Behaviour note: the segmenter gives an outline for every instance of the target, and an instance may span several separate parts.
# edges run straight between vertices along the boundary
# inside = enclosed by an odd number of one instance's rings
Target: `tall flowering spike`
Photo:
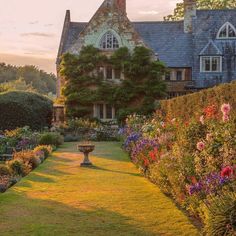
[[[199,120],[202,125],[204,125],[205,121],[204,116],[202,115]]]
[[[231,107],[230,104],[224,104],[221,106],[221,110],[223,114],[229,115],[230,111],[231,111]]]
[[[230,119],[228,114],[224,113],[223,118],[223,122],[228,122]]]

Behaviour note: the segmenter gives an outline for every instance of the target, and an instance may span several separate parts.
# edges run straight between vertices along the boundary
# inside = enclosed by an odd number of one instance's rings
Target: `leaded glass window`
[[[118,49],[119,47],[119,43],[117,39],[111,32],[107,32],[102,38],[100,44],[100,48],[105,50],[109,50]]]
[[[222,39],[232,38],[236,38],[236,31],[235,27],[230,23],[228,22],[224,24],[220,29],[218,33],[217,38]]]

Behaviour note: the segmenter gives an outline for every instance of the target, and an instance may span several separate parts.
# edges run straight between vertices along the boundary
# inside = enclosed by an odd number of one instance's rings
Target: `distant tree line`
[[[0,92],[3,92],[13,90],[21,90],[25,91],[38,92],[38,93],[47,95],[50,94],[56,94],[56,78],[54,74],[50,73],[50,74],[42,70],[39,70],[37,67],[33,66],[26,66],[20,67],[4,64],[6,63],[0,63]]]

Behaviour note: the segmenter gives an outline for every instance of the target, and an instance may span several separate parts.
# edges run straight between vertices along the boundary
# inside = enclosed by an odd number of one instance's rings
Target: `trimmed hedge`
[[[39,130],[45,127],[50,127],[52,119],[53,105],[52,101],[45,97],[34,93],[29,92],[11,91],[13,92],[0,93],[0,130],[10,130],[15,129],[19,127],[29,126],[32,130]]]
[[[165,114],[168,118],[175,118],[180,117],[187,120],[197,116],[202,113],[203,109],[209,105],[216,105],[216,107],[220,107],[224,103],[228,103],[232,106],[232,110],[236,111],[236,82],[231,82],[233,83],[225,84],[209,89],[203,90],[199,92],[175,98],[168,100],[162,100],[160,103],[161,109]]]

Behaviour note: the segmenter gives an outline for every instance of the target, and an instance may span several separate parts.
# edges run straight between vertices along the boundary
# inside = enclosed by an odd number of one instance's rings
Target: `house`
[[[67,52],[74,54],[79,54],[82,47],[88,45],[92,45],[108,53],[120,47],[127,46],[131,51],[137,46],[145,46],[151,49],[159,60],[163,61],[169,69],[169,73],[163,78],[167,84],[169,97],[174,97],[217,85],[221,83],[229,82],[236,79],[236,10],[196,10],[196,0],[184,0],[185,11],[184,20],[168,22],[163,21],[143,22],[132,22],[128,19],[126,11],[126,0],[105,0],[89,22],[71,22],[70,10],[67,10],[64,25],[57,60],[57,71],[59,71],[60,65],[60,59],[63,54]],[[103,70],[105,79],[120,79],[123,75],[108,67]],[[113,108],[107,108],[103,104],[103,107],[94,107],[94,114],[101,113],[104,117],[107,109],[112,118],[115,112]],[[64,82],[58,73],[58,94],[60,94],[60,90]]]

